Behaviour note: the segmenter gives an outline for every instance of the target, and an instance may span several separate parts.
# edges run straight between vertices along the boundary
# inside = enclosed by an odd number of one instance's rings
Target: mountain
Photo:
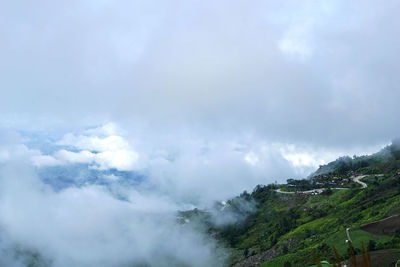
[[[250,193],[245,192],[239,196],[227,202],[228,207],[202,212],[187,212],[182,215],[194,224],[203,224],[205,231],[219,240],[221,244],[230,250],[229,266],[310,266],[321,260],[333,263],[339,259],[342,265],[346,262],[352,267],[352,255],[348,240],[354,249],[354,260],[372,259],[372,266],[393,266],[400,257],[400,144],[399,139],[380,151],[370,156],[354,157],[343,157],[321,167],[306,180],[291,180],[286,185],[259,185]],[[216,224],[216,218],[226,216],[228,209],[231,214],[238,214],[237,218],[242,218],[234,223]],[[253,203],[253,210],[243,211],[242,207],[245,202]],[[336,258],[334,247],[338,254]]]
[[[310,177],[328,173],[345,174],[351,171],[360,173],[365,174],[386,173],[390,173],[390,172],[400,168],[400,139],[392,140],[392,144],[384,148],[380,151],[374,154],[367,156],[361,156],[359,157],[355,156],[352,158],[348,156],[341,157],[336,160],[325,165],[320,166]]]

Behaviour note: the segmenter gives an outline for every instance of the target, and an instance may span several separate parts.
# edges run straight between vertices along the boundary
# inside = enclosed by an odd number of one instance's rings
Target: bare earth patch
[[[396,231],[400,230],[400,215],[394,215],[384,219],[364,225],[365,226],[359,227],[363,230],[369,232],[373,234],[378,234],[392,236]]]

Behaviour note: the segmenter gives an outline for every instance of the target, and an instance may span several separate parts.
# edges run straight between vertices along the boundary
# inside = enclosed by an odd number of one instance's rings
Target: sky
[[[398,1],[388,1],[382,6],[373,1],[289,1],[281,4],[276,1],[219,1],[215,3],[208,1],[85,1],[57,3],[50,1],[1,1],[0,16],[1,97],[0,108],[3,124],[42,129],[66,127],[85,127],[110,122],[119,122],[130,131],[138,127],[148,126],[147,131],[156,131],[169,134],[186,130],[210,140],[217,135],[253,134],[269,142],[305,143],[325,147],[365,146],[386,143],[396,136],[399,117],[395,115],[400,92],[397,88],[398,71],[399,20],[397,16]]]
[[[205,207],[230,198],[245,190],[251,191],[257,184],[281,183],[290,178],[304,178],[323,164],[344,155],[362,155],[376,152],[399,135],[400,118],[397,114],[399,98],[400,37],[399,1],[391,0],[380,3],[373,1],[189,1],[113,1],[109,0],[55,1],[0,1],[0,160],[3,203],[0,207],[0,224],[7,238],[0,245],[6,248],[11,244],[27,244],[31,249],[40,251],[57,266],[73,263],[90,266],[98,263],[72,250],[65,256],[62,251],[79,243],[77,239],[52,239],[60,231],[78,235],[78,227],[72,227],[81,215],[80,207],[90,208],[97,201],[106,203],[105,209],[86,217],[88,221],[117,216],[124,222],[134,220],[137,227],[147,233],[158,223],[158,215],[190,207]],[[152,249],[164,247],[156,240],[168,239],[187,242],[196,256],[203,255],[208,265],[221,264],[212,253],[213,241],[198,242],[202,237],[191,231],[181,232],[170,219],[163,229],[136,258],[122,257],[123,261],[149,262]],[[131,202],[132,206],[119,202],[99,183],[82,179],[79,187],[72,186],[56,192],[43,181],[42,172],[58,168],[72,170],[86,168],[87,173],[97,172],[99,179]],[[118,237],[121,227],[106,218],[104,224],[87,232],[86,241],[95,243],[96,235],[104,229],[112,229],[105,244],[121,248],[125,245]],[[21,199],[36,204],[35,208],[28,206],[26,212],[33,210],[46,215],[30,228],[25,227],[23,213],[20,217],[7,211],[22,207]],[[124,188],[120,182],[123,173],[133,173],[143,178],[136,188]],[[137,210],[146,203],[157,216],[146,216],[148,224],[136,219],[143,216]],[[59,219],[58,209],[65,210],[73,224],[56,227]],[[51,229],[49,236],[40,240],[30,232],[44,233],[46,228]],[[100,255],[107,249],[99,245],[86,255]],[[120,255],[107,255],[111,267]],[[133,228],[131,237],[138,242],[143,240]],[[172,252],[162,248],[160,258],[169,257]],[[175,253],[173,257],[187,263],[191,258],[181,258]],[[176,233],[173,238],[166,236],[167,232]],[[124,214],[133,208],[132,217]],[[55,174],[49,171],[46,178]],[[16,184],[11,181],[22,179]]]

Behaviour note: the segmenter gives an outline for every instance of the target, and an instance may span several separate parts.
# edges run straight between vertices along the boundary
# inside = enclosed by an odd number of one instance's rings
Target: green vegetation
[[[375,235],[367,232],[360,229],[352,229],[349,231],[355,250],[357,251],[361,251],[361,245],[363,241],[365,244],[369,244],[371,249],[375,250],[379,248],[383,249],[383,244],[385,244],[391,240],[391,237],[380,235]],[[330,236],[325,242],[330,246],[335,246],[335,247],[340,255],[346,254],[348,250],[348,246],[346,242],[347,238],[344,230],[336,233]]]
[[[273,258],[273,259],[268,261],[261,264],[260,267],[268,267],[285,266],[292,266],[291,262],[295,261],[294,260],[294,258],[292,254],[287,254],[282,256],[281,256]]]
[[[361,157],[354,156],[351,158],[347,156],[338,159],[326,165],[322,166],[314,173],[310,176],[315,176],[328,173],[339,175],[347,174],[352,172],[356,172],[360,174],[381,174],[392,173],[400,169],[400,139],[398,139],[393,141],[391,145],[386,147],[377,153],[369,156],[359,156]]]
[[[197,222],[202,221],[207,231],[232,250],[230,265],[247,260],[246,266],[306,266],[310,266],[316,263],[313,257],[330,262],[336,257],[332,250],[332,246],[336,247],[340,261],[349,261],[352,255],[346,242],[346,228],[350,228],[349,233],[354,246],[355,257],[361,257],[362,243],[370,248],[373,266],[393,266],[400,249],[400,227],[397,216],[390,220],[377,221],[400,213],[400,142],[398,141],[373,155],[353,158],[345,157],[321,167],[308,179],[298,180],[289,179],[287,185],[258,185],[251,194],[246,192],[229,202],[226,209],[247,217],[233,224],[217,225],[212,223],[212,216],[196,211],[201,219],[196,221],[194,214],[187,214],[182,217],[191,217]],[[367,175],[362,179],[369,187],[363,188],[352,179],[354,175]],[[253,211],[243,210],[242,200],[255,204]],[[299,191],[325,188],[322,193],[303,193]],[[277,193],[278,187],[282,190],[300,192],[289,194]],[[338,187],[346,189],[328,189]],[[391,230],[385,232],[383,228]]]

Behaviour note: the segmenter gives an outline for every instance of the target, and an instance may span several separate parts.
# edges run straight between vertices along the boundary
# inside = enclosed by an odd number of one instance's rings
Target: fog
[[[114,123],[97,126],[54,136],[40,132],[21,132],[2,129],[0,148],[0,225],[2,264],[13,266],[24,266],[35,263],[39,266],[130,266],[134,265],[165,266],[187,265],[192,266],[223,266],[227,257],[224,246],[200,230],[202,225],[183,225],[178,223],[178,211],[200,208],[210,212],[212,222],[218,227],[242,221],[253,211],[256,203],[235,199],[235,207],[240,210],[214,206],[216,202],[226,201],[246,190],[251,191],[256,185],[283,181],[287,178],[308,173],[324,160],[318,158],[318,152],[311,153],[303,148],[280,143],[268,144],[251,138],[211,141],[192,136],[183,136],[178,141],[162,135],[156,143],[153,135],[132,137],[131,133]]]
[[[126,266],[145,264],[151,266],[175,266],[179,264],[194,266],[220,266],[224,261],[224,255],[216,253],[216,243],[208,237],[177,224],[175,213],[180,207],[170,200],[155,194],[142,194],[132,189],[128,190],[128,200],[124,201],[116,199],[103,188],[98,186],[72,187],[57,193],[39,180],[31,169],[21,162],[11,162],[1,169],[0,212],[2,256],[1,264],[9,266],[32,263],[42,266]],[[41,254],[41,260],[33,259],[28,252],[17,254],[18,250]]]

